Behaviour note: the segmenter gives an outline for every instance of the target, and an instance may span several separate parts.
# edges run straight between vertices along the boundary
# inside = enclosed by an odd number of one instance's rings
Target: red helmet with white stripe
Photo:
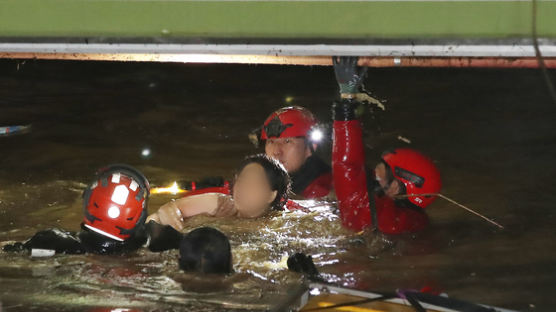
[[[100,170],[97,174],[96,180],[88,186],[83,195],[84,223],[85,227],[100,234],[115,240],[122,241],[126,240],[133,234],[137,227],[145,222],[147,215],[147,204],[150,191],[149,183],[145,176],[133,167],[126,165],[117,164],[109,166]]]
[[[298,106],[291,106],[282,108],[272,113],[264,122],[261,133],[261,140],[266,140],[270,138],[308,137],[312,128],[317,125],[317,120],[308,109]]]
[[[441,188],[441,180],[439,171],[431,159],[419,152],[415,150],[407,148],[398,148],[393,151],[387,152],[382,155],[382,159],[389,166],[394,177],[404,184],[407,194],[434,194],[439,192]],[[407,198],[410,202],[422,208],[426,207],[436,199],[436,196],[424,196],[415,196]]]

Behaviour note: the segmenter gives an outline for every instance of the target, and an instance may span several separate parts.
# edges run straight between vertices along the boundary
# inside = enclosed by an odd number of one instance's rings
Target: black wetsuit
[[[42,249],[55,250],[56,253],[77,254],[89,253],[102,254],[113,254],[131,252],[146,246],[149,250],[157,252],[172,249],[178,249],[183,236],[182,233],[167,225],[161,225],[153,221],[151,221],[146,224],[139,226],[132,236],[124,241],[119,241],[112,239],[90,230],[83,226],[81,231],[77,233],[58,229],[49,229],[37,232],[35,235],[26,241],[4,246],[3,250],[12,252],[35,249]]]

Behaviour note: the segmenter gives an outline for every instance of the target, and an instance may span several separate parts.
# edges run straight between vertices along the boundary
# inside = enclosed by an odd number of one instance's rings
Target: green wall
[[[149,40],[162,37],[171,39],[208,38],[330,39],[411,38],[498,38],[531,37],[531,2],[519,1],[315,1],[192,1],[90,0],[0,0],[0,37],[92,37],[145,38]],[[540,37],[556,37],[556,1],[539,1],[538,6],[538,32]]]

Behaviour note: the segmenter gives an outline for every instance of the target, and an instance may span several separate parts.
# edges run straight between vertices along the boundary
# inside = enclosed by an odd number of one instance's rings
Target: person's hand
[[[358,60],[358,57],[334,56],[333,58],[333,62],[336,79],[340,88],[340,94],[355,94],[360,92],[360,88],[364,81],[367,69],[366,67],[362,67],[358,68],[357,64]]]
[[[146,223],[150,223],[148,222],[153,221],[160,224],[161,222],[157,212],[154,213],[148,216],[145,222]]]
[[[150,216],[149,217],[148,221],[153,220],[163,225],[169,225],[180,232],[183,228],[183,222],[184,220],[181,212],[175,203],[176,202],[170,202],[160,207],[156,213]]]

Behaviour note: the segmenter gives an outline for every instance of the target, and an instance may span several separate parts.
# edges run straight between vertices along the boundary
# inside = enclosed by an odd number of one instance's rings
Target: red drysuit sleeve
[[[344,226],[356,231],[359,231],[371,225],[371,218],[369,198],[367,187],[364,150],[363,147],[361,123],[355,119],[353,120],[335,120],[333,123],[333,138],[332,161],[333,181],[341,217]]]

